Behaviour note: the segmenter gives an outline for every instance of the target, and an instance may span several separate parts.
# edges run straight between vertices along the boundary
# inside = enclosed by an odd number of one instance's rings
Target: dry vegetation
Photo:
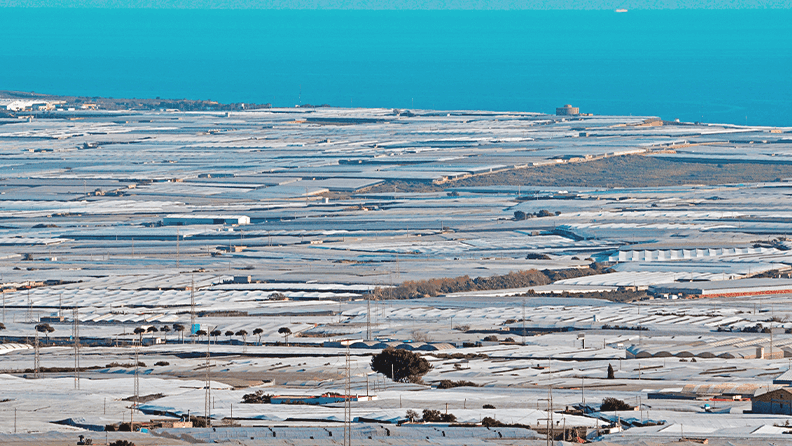
[[[413,181],[392,181],[373,187],[365,191],[371,193],[406,192],[434,192],[456,187],[468,187],[502,185],[511,185],[553,187],[564,187],[572,185],[586,187],[653,187],[689,184],[704,184],[709,185],[735,183],[769,181],[792,176],[792,165],[784,164],[729,163],[715,164],[681,162],[640,155],[627,155],[591,161],[513,170],[487,175],[482,175],[437,185]]]
[[[371,293],[378,299],[406,299],[437,296],[438,295],[459,292],[520,288],[550,284],[558,280],[600,274],[608,271],[608,265],[593,263],[585,268],[573,268],[558,270],[544,270],[540,271],[535,269],[515,272],[511,272],[505,275],[486,277],[480,277],[472,279],[468,276],[463,276],[452,278],[443,278],[415,281],[407,281],[392,289],[377,288]]]

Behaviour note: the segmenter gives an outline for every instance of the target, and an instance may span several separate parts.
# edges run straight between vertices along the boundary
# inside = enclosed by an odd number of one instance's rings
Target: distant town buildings
[[[572,105],[568,104],[567,104],[562,107],[558,108],[556,108],[556,115],[562,116],[571,115],[579,115],[580,111],[578,107],[572,107]]]
[[[65,103],[64,101],[54,101],[32,100],[25,100],[0,98],[0,110],[11,111],[35,111],[54,110],[57,105]]]

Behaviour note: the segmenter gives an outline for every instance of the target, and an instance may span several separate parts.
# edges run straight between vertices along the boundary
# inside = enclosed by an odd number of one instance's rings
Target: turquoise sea
[[[0,89],[97,96],[211,99],[226,102],[270,102],[279,107],[306,103],[345,106],[536,111],[552,112],[556,106],[571,103],[596,114],[657,115],[665,119],[792,126],[792,10],[680,10],[615,12],[611,11],[384,11],[28,9],[0,8]]]

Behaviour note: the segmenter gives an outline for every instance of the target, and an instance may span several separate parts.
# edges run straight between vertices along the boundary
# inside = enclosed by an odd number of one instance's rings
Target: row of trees
[[[186,329],[185,325],[176,323],[171,326],[163,325],[160,329],[153,325],[146,328],[140,327],[135,328],[133,332],[138,335],[142,344],[142,337],[144,333],[164,333],[166,339],[169,332],[173,331],[180,334],[180,340],[184,342],[184,332]],[[242,337],[244,343],[248,335],[247,331],[243,329],[235,332],[231,330],[222,331],[218,329],[213,330],[208,333],[202,329],[195,332],[199,339],[204,336],[214,337],[216,343],[219,336],[224,335],[228,337],[230,342],[232,336]],[[48,344],[49,341],[48,335],[56,330],[49,323],[40,323],[35,326],[36,331],[45,335]],[[288,345],[288,338],[292,333],[288,327],[281,327],[277,332],[285,337],[285,341]],[[261,337],[264,332],[263,328],[257,328],[253,330],[253,335],[258,335],[258,344],[261,345]],[[6,326],[0,322],[0,330],[5,330]]]
[[[244,343],[246,343],[246,339],[249,333],[243,329],[237,331],[227,330],[224,332],[219,329],[215,329],[209,332],[200,328],[195,334],[198,338],[199,342],[203,336],[207,336],[211,342],[211,337],[215,337],[215,343],[218,343],[218,337],[224,335],[229,338],[229,343],[233,336],[241,337]],[[142,333],[153,333],[160,332],[164,333],[167,340],[167,334],[172,329],[166,324],[159,329],[152,325],[145,329],[142,327],[135,328],[134,333],[141,337],[142,343]],[[184,332],[187,328],[182,324],[173,324],[173,331],[180,333],[182,343],[184,339]],[[278,331],[284,337],[288,344],[288,336],[292,334],[291,330],[287,327],[281,327]],[[261,345],[261,337],[264,332],[263,328],[255,328],[252,333],[254,336],[258,336],[258,344]]]

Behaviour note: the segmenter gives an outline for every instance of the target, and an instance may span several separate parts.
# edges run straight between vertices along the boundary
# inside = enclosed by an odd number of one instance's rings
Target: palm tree
[[[201,330],[196,331],[196,333],[194,333],[198,336],[198,340],[200,344],[200,338],[205,335],[207,335],[207,333],[206,331],[201,329]]]
[[[260,347],[261,343],[261,336],[263,332],[263,329],[261,328],[257,328],[253,330],[253,335],[257,335],[258,337],[258,344]]]
[[[134,333],[139,335],[139,342],[141,346],[142,344],[142,335],[146,330],[141,327],[138,327],[134,329]]]
[[[210,335],[215,337],[215,345],[217,342],[217,337],[221,335],[222,334],[221,330],[215,329],[210,332]]]
[[[183,333],[185,329],[185,326],[181,324],[173,324],[173,330],[179,332],[180,334],[181,340],[183,344],[184,342],[184,340]]]
[[[246,336],[248,335],[247,331],[243,329],[244,330],[240,330],[235,333],[236,336],[241,336],[243,339],[243,344],[247,343],[246,342]]]
[[[55,329],[48,324],[46,323],[42,323],[44,324],[39,324],[35,326],[35,330],[38,332],[44,333],[46,337],[47,342],[48,344],[48,334],[55,331]]]
[[[167,335],[169,331],[171,331],[170,327],[167,325],[165,325],[160,328],[160,331],[164,333],[164,337],[166,342],[167,342]]]
[[[231,337],[234,336],[234,332],[230,330],[226,330],[224,334],[226,336],[229,338],[229,345],[231,342]]]
[[[287,327],[281,327],[278,331],[279,333],[285,337],[285,341],[288,347],[288,336],[292,333],[290,329]]]

